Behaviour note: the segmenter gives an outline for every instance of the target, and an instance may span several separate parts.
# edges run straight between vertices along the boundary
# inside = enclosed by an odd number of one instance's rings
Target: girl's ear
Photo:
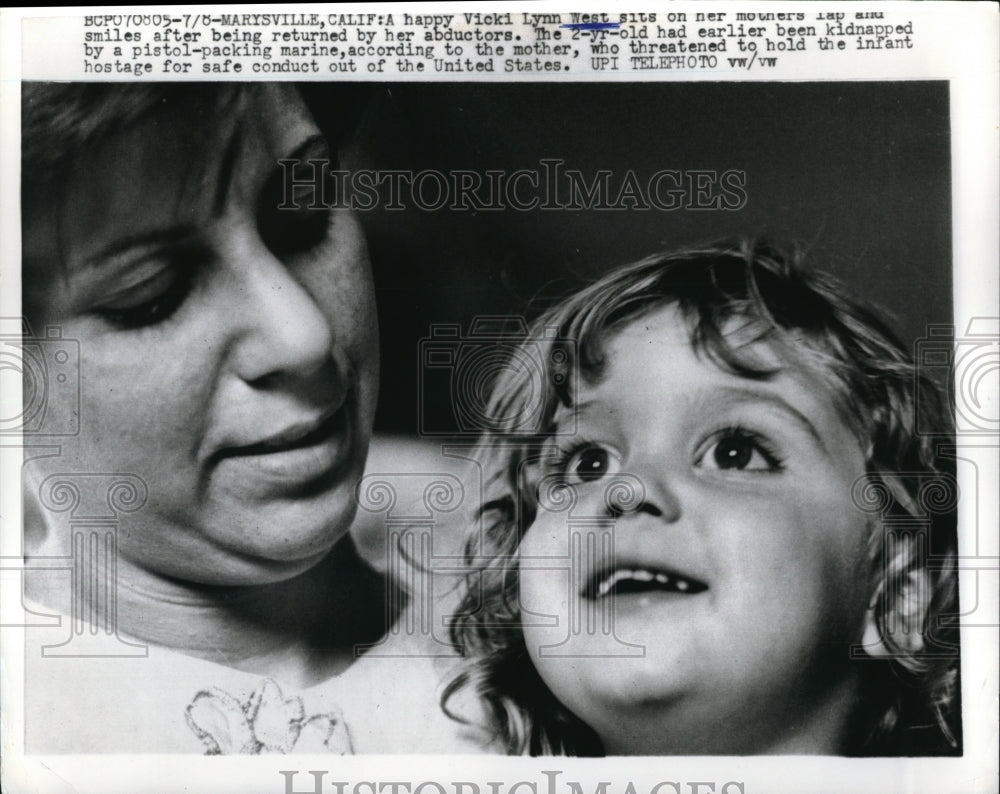
[[[899,654],[911,654],[919,652],[925,647],[924,635],[932,597],[932,581],[921,551],[922,544],[911,536],[893,544],[896,548],[886,561],[882,581],[875,593],[866,616],[862,643],[866,653],[875,657],[892,657]]]

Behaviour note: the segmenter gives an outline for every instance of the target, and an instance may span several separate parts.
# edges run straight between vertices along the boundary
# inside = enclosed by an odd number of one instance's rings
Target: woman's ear
[[[22,496],[24,552],[26,556],[63,556],[68,552],[55,545],[59,535],[52,525],[53,519],[50,511],[44,509],[40,500],[40,489],[46,473],[36,460],[32,460],[27,449],[22,470]]]
[[[866,613],[862,645],[869,656],[890,658],[899,654],[908,655],[919,652],[925,647],[924,635],[932,597],[932,584],[925,557],[921,552],[924,546],[911,535],[896,542],[891,554],[887,555],[881,581]]]

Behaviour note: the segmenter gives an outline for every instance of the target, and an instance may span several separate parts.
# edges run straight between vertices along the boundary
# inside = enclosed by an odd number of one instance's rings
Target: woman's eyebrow
[[[268,185],[281,188],[282,207],[286,208],[289,200],[288,190],[294,192],[297,186],[303,187],[309,185],[315,190],[322,190],[318,183],[314,183],[308,178],[298,179],[295,175],[295,168],[303,163],[324,163],[327,168],[331,165],[332,153],[326,138],[322,134],[314,133],[297,145],[294,150],[276,160],[274,167],[268,178]],[[314,181],[319,175],[314,166],[311,174]],[[291,169],[286,168],[291,164]]]
[[[159,229],[128,235],[118,238],[111,243],[85,259],[78,265],[69,268],[74,271],[79,270],[96,269],[109,260],[133,248],[171,244],[194,235],[194,227],[187,225]]]
[[[69,271],[95,269],[108,260],[136,247],[170,244],[195,234],[195,227],[189,224],[121,236],[76,264],[70,263]],[[228,142],[221,158],[213,201],[215,214],[221,214],[238,161],[243,137],[237,130]],[[287,159],[317,159],[330,158],[330,150],[326,138],[317,132],[305,139],[288,155]]]
[[[221,159],[216,181],[216,188],[213,203],[213,215],[217,217],[223,214],[226,200],[239,156],[242,143],[242,133],[238,126],[227,143]]]
[[[283,162],[301,160],[324,160],[328,161],[332,159],[332,152],[327,140],[322,134],[316,133],[302,142],[290,153],[280,158],[274,169],[279,171],[278,162]]]

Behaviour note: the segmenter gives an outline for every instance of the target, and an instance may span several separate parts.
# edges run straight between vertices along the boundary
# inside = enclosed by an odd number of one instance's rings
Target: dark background
[[[737,235],[764,235],[778,244],[797,243],[806,247],[813,264],[837,274],[862,296],[887,310],[891,323],[907,345],[924,335],[928,323],[950,323],[952,316],[949,107],[947,82],[705,83],[407,84],[337,87],[361,98],[362,112],[344,159],[347,166],[381,169],[537,169],[541,158],[560,158],[589,177],[600,168],[619,175],[632,168],[643,182],[658,169],[746,171],[747,205],[737,212],[720,210],[429,212],[412,206],[402,211],[375,210],[359,213],[369,240],[376,281],[382,343],[382,391],[376,427],[383,432],[417,432],[419,410],[428,424],[447,422],[451,402],[444,379],[418,399],[418,344],[434,322],[467,324],[478,314],[534,315],[546,303],[610,268],[663,249]],[[321,102],[321,114],[343,125],[341,102]]]

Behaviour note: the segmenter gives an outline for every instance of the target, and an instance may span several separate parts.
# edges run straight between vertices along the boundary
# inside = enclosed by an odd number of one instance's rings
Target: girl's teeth
[[[616,586],[620,582],[624,580],[631,580],[644,583],[650,583],[655,582],[665,588],[669,588],[682,593],[690,591],[692,586],[688,580],[661,572],[656,572],[645,569],[634,569],[622,568],[614,571],[606,578],[600,582],[597,589],[596,598],[602,598],[608,595]]]

